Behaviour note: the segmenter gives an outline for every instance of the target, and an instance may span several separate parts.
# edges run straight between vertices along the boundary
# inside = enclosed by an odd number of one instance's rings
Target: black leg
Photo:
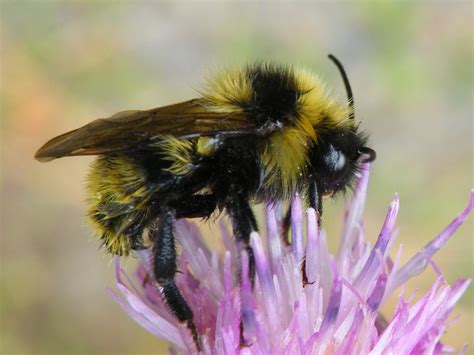
[[[308,195],[309,193],[309,201],[310,207],[311,207],[316,210],[317,214],[318,223],[318,227],[321,228],[321,220],[323,211],[322,206],[322,196],[321,192],[320,192],[316,182],[315,181],[310,183],[309,188]]]
[[[250,233],[253,231],[258,231],[258,228],[256,220],[247,198],[239,194],[231,194],[227,200],[226,208],[232,221],[233,232],[236,239],[245,249],[248,255],[248,269],[250,282],[251,282],[253,288],[255,277],[256,268],[255,265],[255,260],[252,248],[250,246]],[[241,320],[240,327],[240,340],[241,346],[246,346],[243,336],[243,324]]]
[[[177,219],[182,218],[195,218],[200,217],[205,218],[210,216],[215,210],[217,205],[217,201],[214,195],[209,194],[207,195],[195,195],[172,202],[171,206],[175,209],[176,213],[175,215]]]
[[[153,233],[154,244],[153,248],[154,262],[153,267],[154,275],[157,281],[162,288],[162,294],[170,309],[181,322],[186,322],[188,327],[192,334],[199,351],[201,349],[199,336],[193,320],[193,315],[191,310],[184,299],[176,285],[174,278],[177,271],[175,241],[173,229],[173,212],[167,211],[162,214],[157,227]]]
[[[290,204],[284,217],[283,216],[282,225],[282,234],[283,241],[287,244],[285,245],[290,245],[289,235],[289,231],[291,224],[291,202]]]
[[[249,256],[249,276],[252,284],[255,276],[255,262],[252,248],[250,246],[250,233],[253,231],[258,231],[258,228],[256,220],[247,198],[238,194],[232,194],[227,200],[227,209],[232,221],[234,235],[238,242],[242,243]]]

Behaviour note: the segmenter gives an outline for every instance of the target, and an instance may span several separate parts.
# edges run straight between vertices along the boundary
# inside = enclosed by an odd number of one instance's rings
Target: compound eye
[[[346,163],[346,158],[344,154],[340,152],[339,151],[338,157],[335,163],[334,168],[335,171],[340,171],[345,167]]]
[[[329,170],[329,171],[336,172],[343,170],[346,164],[346,158],[344,154],[333,146],[329,145],[327,153],[324,156],[324,160],[326,165]]]

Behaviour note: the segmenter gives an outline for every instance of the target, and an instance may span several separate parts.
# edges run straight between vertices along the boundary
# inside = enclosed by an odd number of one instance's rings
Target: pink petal
[[[266,209],[267,243],[267,248],[272,269],[277,274],[281,273],[281,260],[283,253],[282,236],[280,235],[278,225],[277,226],[276,207],[274,203],[267,205]]]
[[[464,211],[457,217],[435,238],[429,243],[398,271],[392,287],[395,289],[412,277],[419,274],[426,268],[427,260],[433,256],[450,238],[466,219],[474,206],[474,190],[472,190],[468,204]]]
[[[370,164],[363,164],[360,172],[361,176],[358,180],[348,213],[346,217],[337,256],[338,265],[341,270],[342,263],[345,259],[349,251],[356,240],[357,236],[358,227],[361,220],[365,203],[370,171]]]
[[[299,194],[295,194],[291,206],[291,222],[292,226],[294,226],[291,230],[292,239],[291,242],[292,249],[298,263],[302,260],[304,253],[304,242],[303,238],[302,217],[302,205],[301,200]]]

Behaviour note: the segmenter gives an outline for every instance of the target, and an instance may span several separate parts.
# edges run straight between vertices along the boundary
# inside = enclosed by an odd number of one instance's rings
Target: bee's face
[[[365,147],[366,139],[364,135],[356,132],[355,130],[343,130],[345,131],[335,132],[321,137],[314,146],[311,155],[312,177],[316,181],[321,193],[330,195],[346,188],[350,186],[360,166],[364,160],[363,155],[369,155],[368,160],[373,160],[375,157],[375,152],[369,148]]]

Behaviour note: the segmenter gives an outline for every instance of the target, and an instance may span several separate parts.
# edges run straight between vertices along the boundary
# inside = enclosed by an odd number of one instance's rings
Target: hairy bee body
[[[176,286],[174,276],[177,271],[173,227],[173,219],[199,217],[206,218],[217,210],[225,210],[231,219],[235,238],[249,254],[249,274],[253,277],[255,271],[249,233],[259,228],[250,205],[254,202],[288,200],[299,190],[311,206],[322,216],[322,196],[349,188],[366,154],[371,161],[375,158],[375,152],[366,146],[366,137],[355,122],[351,89],[342,66],[334,57],[330,56],[341,72],[349,98],[349,104],[336,100],[317,77],[305,71],[287,66],[264,64],[251,65],[239,70],[224,71],[209,80],[200,97],[189,101],[145,111],[125,111],[108,118],[98,119],[78,129],[61,135],[47,142],[35,155],[39,161],[48,161],[60,157],[82,155],[99,155],[90,170],[87,185],[88,216],[102,244],[111,254],[124,255],[142,248],[151,248],[153,252],[153,276],[162,287],[163,296],[178,319],[187,322],[199,349],[199,336],[192,319],[192,312]]]
[[[202,190],[212,192],[216,198],[216,205],[224,208],[229,186],[235,181],[250,200],[257,201],[288,198],[297,190],[304,190],[310,163],[309,155],[312,145],[332,132],[352,129],[352,122],[347,120],[348,110],[347,106],[331,99],[328,92],[317,78],[308,73],[285,67],[263,65],[250,67],[243,71],[226,71],[210,81],[200,103],[206,110],[224,112],[245,111],[257,125],[263,126],[270,123],[282,128],[271,135],[222,136],[218,133],[211,136],[187,138],[178,138],[166,135],[154,137],[153,145],[115,154],[100,156],[93,165],[88,180],[88,214],[104,246],[111,254],[126,255],[133,248],[138,248],[143,245],[143,230],[161,211],[160,206],[165,205],[175,196],[195,194]],[[177,187],[183,185],[180,180],[192,180],[185,188]],[[213,211],[206,211],[205,218]],[[183,193],[180,189],[188,189]]]
[[[88,217],[97,235],[101,240],[103,245],[110,253],[118,255],[127,255],[132,248],[139,248],[141,244],[141,222],[146,220],[152,211],[148,205],[156,189],[149,181],[148,175],[135,159],[126,155],[112,155],[100,157],[92,164],[87,183],[87,191]]]

